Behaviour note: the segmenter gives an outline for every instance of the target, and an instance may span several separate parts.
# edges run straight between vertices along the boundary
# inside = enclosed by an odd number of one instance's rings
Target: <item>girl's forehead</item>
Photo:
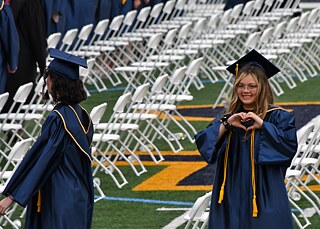
[[[239,81],[240,82],[250,82],[248,81],[256,82],[256,81],[255,77],[251,74],[247,74],[245,72],[242,76],[241,74],[241,77]]]

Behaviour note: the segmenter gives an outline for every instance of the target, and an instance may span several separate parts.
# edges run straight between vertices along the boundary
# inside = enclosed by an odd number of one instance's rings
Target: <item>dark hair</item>
[[[72,104],[79,103],[87,99],[87,94],[85,90],[84,89],[83,83],[80,79],[75,81],[60,76],[49,70],[45,71],[44,80],[45,81],[44,88],[46,85],[46,80],[50,74],[52,84],[51,93],[50,93],[52,97],[54,102],[61,102],[65,104]],[[48,93],[43,93],[43,99],[47,100],[49,97]]]

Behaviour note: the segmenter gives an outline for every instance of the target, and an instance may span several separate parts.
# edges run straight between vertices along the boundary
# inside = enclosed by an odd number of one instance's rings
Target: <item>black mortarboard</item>
[[[236,76],[242,67],[249,65],[257,66],[261,68],[265,71],[267,77],[270,78],[274,75],[278,73],[280,70],[273,64],[267,59],[254,49],[250,51],[250,52],[243,56],[233,64],[226,68],[227,70]]]
[[[74,80],[78,80],[79,78],[79,66],[81,66],[87,68],[87,62],[85,59],[59,50],[51,48],[50,51],[50,57],[54,58],[50,63],[47,69],[53,72],[62,77],[69,78],[67,79]]]

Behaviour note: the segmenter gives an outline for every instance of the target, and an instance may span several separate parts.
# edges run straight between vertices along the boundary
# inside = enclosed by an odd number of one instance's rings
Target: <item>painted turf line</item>
[[[112,197],[106,197],[108,196],[103,197],[99,196],[95,196],[96,199],[100,198],[104,200],[113,201],[133,202],[147,203],[160,204],[176,205],[187,206],[191,206],[195,203],[191,202],[173,201],[163,200],[144,199],[136,198],[130,198]]]

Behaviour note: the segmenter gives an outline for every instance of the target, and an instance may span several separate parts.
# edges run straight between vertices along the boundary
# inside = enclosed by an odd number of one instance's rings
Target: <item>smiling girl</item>
[[[246,229],[293,228],[292,217],[284,181],[286,170],[295,154],[297,147],[297,141],[294,115],[280,107],[275,106],[272,91],[267,79],[280,71],[257,51],[253,50],[227,69],[236,76],[233,86],[231,100],[227,111],[222,118],[213,120],[206,129],[199,132],[195,136],[198,149],[202,156],[207,162],[215,165],[216,173],[214,178],[213,193],[210,207],[209,228],[242,228]]]

